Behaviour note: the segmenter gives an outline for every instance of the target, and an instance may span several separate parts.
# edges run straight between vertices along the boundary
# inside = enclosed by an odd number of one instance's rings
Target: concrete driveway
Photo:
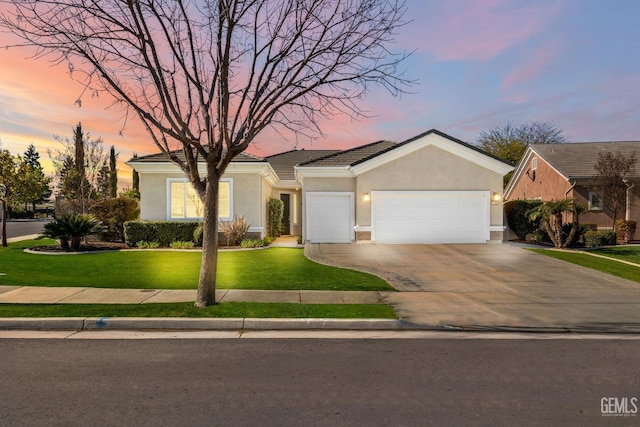
[[[640,284],[534,253],[521,247],[509,244],[463,245],[387,245],[365,244],[308,244],[305,249],[307,256],[317,262],[369,272],[382,277],[400,291],[385,295],[387,302],[392,305],[401,319],[410,322],[438,327],[529,329],[546,329],[640,331]]]

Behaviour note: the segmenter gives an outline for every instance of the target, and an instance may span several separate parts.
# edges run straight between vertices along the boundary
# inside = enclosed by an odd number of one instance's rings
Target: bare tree
[[[1,0],[12,5],[12,11],[0,14],[0,24],[22,40],[24,45],[37,47],[36,57],[50,56],[53,61],[67,64],[75,77],[86,84],[87,90],[105,90],[137,114],[160,150],[183,170],[204,203],[203,250],[196,305],[203,306],[215,303],[217,256],[218,181],[233,158],[246,149],[266,127],[290,131],[297,135],[312,136],[320,134],[318,119],[340,113],[360,118],[364,113],[358,106],[358,100],[374,85],[382,86],[396,96],[410,83],[397,67],[407,54],[390,52],[389,47],[398,28],[402,25],[405,8],[403,0],[126,0],[107,2],[88,0]],[[206,163],[206,176],[201,176],[197,166],[199,161]]]
[[[629,209],[632,203],[634,197],[640,197],[640,188],[638,185],[640,181],[640,177],[637,165],[637,160],[635,152],[629,154],[608,152],[599,154],[598,160],[594,166],[595,174],[591,182],[590,187],[600,198],[603,202],[605,208],[611,211],[614,231],[616,228],[616,222],[619,212],[624,209]]]

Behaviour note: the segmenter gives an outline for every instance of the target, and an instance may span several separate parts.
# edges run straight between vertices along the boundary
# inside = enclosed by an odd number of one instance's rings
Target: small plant
[[[60,240],[62,249],[75,251],[79,250],[82,238],[91,235],[103,233],[106,229],[100,220],[92,215],[84,214],[77,214],[73,215],[65,215],[44,226],[44,230],[41,234],[41,237],[48,237]]]
[[[175,241],[171,243],[170,242],[170,247],[174,249],[193,249],[195,245],[193,241]]]
[[[136,246],[141,249],[155,249],[159,247],[160,246],[159,242],[155,241],[150,241],[152,242],[146,241],[139,241],[141,242],[137,242]]]
[[[229,222],[221,221],[220,224],[220,229],[226,237],[227,242],[227,246],[236,246],[243,240],[251,225],[251,224],[247,222],[243,216],[237,217],[235,215],[233,221],[227,221]]]
[[[203,240],[203,230],[204,232],[203,224],[199,224],[193,233],[193,240],[196,246],[202,246]]]
[[[267,246],[271,244],[275,239],[273,237],[269,236],[265,236],[263,240],[265,246]]]
[[[254,239],[246,239],[241,242],[241,247],[244,248],[255,248],[262,247],[266,246],[265,241],[261,239],[256,240]]]

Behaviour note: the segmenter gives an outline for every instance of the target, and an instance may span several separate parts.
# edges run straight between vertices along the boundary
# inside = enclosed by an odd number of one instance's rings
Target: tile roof
[[[329,155],[305,162],[300,164],[300,166],[323,167],[335,167],[352,166],[374,157],[396,147],[396,143],[388,141],[379,141],[346,150],[337,152]]]
[[[296,179],[294,167],[299,164],[330,155],[340,152],[337,150],[303,150],[294,150],[269,156],[266,159],[272,167],[280,180],[294,180]]]
[[[634,152],[640,161],[640,141],[625,141],[623,142],[595,142],[575,143],[553,144],[537,144],[529,146],[531,149],[561,173],[568,178],[588,178],[592,177],[596,174],[594,167],[598,160],[599,154],[609,152],[613,153],[620,152],[628,156]],[[637,165],[638,172],[640,172],[640,165]]]
[[[132,158],[130,161],[135,162],[152,163],[159,162],[169,162],[169,160],[163,152],[154,154]],[[233,162],[265,162],[267,161],[263,158],[244,152],[237,155],[233,160]],[[176,150],[172,152],[175,153],[179,159],[184,160],[184,154],[182,150]]]

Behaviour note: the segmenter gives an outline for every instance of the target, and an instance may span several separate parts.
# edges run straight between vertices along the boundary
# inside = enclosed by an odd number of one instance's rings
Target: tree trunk
[[[213,170],[213,167],[209,167],[204,204],[202,255],[198,287],[195,306],[202,307],[216,304],[215,295],[217,266],[218,244],[218,190],[219,178]]]
[[[6,203],[4,199],[0,199],[0,200],[2,204],[2,230],[1,234],[2,242],[2,247],[7,247],[7,243],[6,222],[6,215],[7,217]]]

